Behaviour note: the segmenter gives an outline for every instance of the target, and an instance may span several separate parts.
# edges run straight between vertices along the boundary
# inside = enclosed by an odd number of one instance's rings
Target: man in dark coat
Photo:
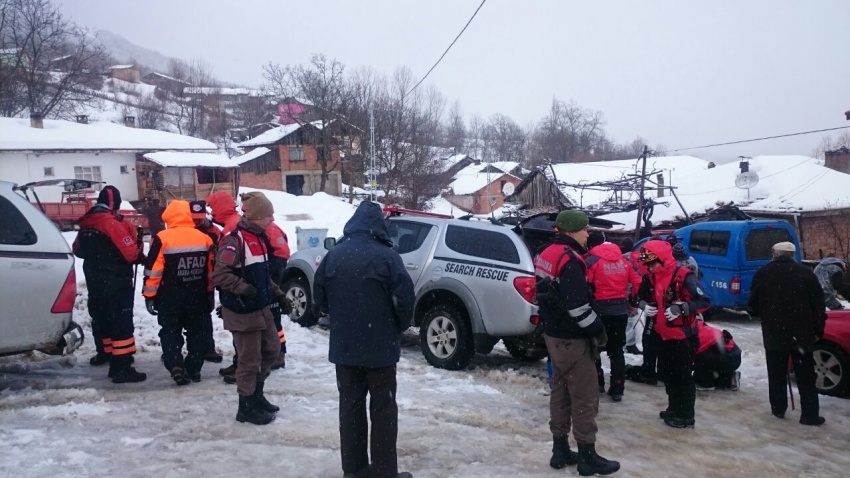
[[[753,279],[749,301],[749,313],[761,319],[769,386],[769,398],[773,415],[783,419],[787,406],[786,390],[789,354],[793,362],[802,408],[800,423],[807,425],[822,425],[826,420],[819,416],[819,404],[815,381],[813,346],[823,335],[826,318],[824,296],[815,274],[808,268],[795,262],[795,245],[789,242],[781,242],[773,245],[773,260],[757,271]]]
[[[364,477],[381,478],[412,477],[409,473],[398,473],[397,456],[398,410],[396,400],[396,365],[400,357],[400,335],[410,326],[415,299],[412,281],[399,255],[393,249],[380,208],[375,202],[362,202],[344,228],[344,240],[328,252],[315,274],[313,298],[319,313],[328,313],[330,318],[329,361],[335,364],[338,389],[342,468],[346,477]],[[368,428],[366,410],[366,394],[370,394],[371,441],[371,468],[367,454]]]

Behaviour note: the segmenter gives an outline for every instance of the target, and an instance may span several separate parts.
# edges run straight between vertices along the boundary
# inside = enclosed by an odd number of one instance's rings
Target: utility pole
[[[647,156],[649,151],[647,146],[645,144],[643,153],[641,155],[640,159],[642,159],[642,170],[640,179],[639,202],[637,213],[637,218],[633,240],[636,242],[640,239],[640,233],[642,217],[644,207],[645,191],[645,180]]]

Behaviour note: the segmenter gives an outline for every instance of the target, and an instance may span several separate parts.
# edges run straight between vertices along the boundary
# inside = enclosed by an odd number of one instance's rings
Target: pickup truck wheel
[[[542,350],[540,347],[527,347],[513,340],[507,339],[502,339],[505,347],[512,357],[520,361],[527,362],[536,362],[548,356],[547,350],[543,346]]]
[[[816,344],[814,348],[813,355],[815,367],[816,381],[815,383],[817,390],[821,393],[829,395],[842,395],[847,392],[850,387],[850,362],[846,353],[838,347],[828,342],[821,341]]]
[[[284,283],[283,290],[287,299],[292,303],[292,311],[289,318],[294,322],[304,327],[309,327],[316,324],[319,321],[314,316],[311,309],[312,305],[311,291],[308,283],[306,279],[302,277],[295,277],[288,280]]]
[[[423,353],[426,359],[432,366],[449,370],[460,370],[466,368],[474,354],[474,343],[469,322],[464,312],[458,307],[452,304],[439,304],[426,311],[420,326],[420,342]]]

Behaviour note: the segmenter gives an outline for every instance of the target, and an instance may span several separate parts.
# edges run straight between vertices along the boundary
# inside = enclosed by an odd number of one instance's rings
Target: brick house
[[[191,83],[156,72],[152,72],[141,78],[142,83],[153,85],[160,89],[176,94],[181,95],[184,88],[192,86]]]
[[[252,139],[243,142],[238,145],[246,150],[246,154],[233,159],[239,163],[240,171],[240,185],[258,188],[284,191],[296,195],[309,195],[321,191],[321,179],[322,169],[319,160],[321,129],[319,121],[315,123],[282,125],[267,131]],[[342,185],[341,174],[339,170],[340,153],[338,144],[333,144],[330,148],[330,155],[327,168],[329,170],[324,192],[337,196],[341,195]]]
[[[835,150],[825,152],[825,162],[824,166],[831,169],[847,174],[850,174],[850,150],[846,146]]]
[[[141,78],[138,70],[134,65],[129,64],[125,65],[114,65],[109,67],[106,75],[110,78],[123,80],[132,83],[140,83]]]
[[[522,170],[519,164],[511,162],[489,163],[472,164],[460,170],[454,177],[454,181],[448,186],[447,191],[444,195],[445,199],[459,208],[473,214],[487,214],[503,205],[505,201],[504,187],[509,183],[516,187],[521,181],[520,177]]]

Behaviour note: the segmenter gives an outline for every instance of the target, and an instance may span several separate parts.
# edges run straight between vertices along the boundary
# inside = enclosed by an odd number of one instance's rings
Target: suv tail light
[[[729,293],[735,295],[740,294],[741,290],[741,278],[736,276],[732,278],[732,279],[729,286]]]
[[[67,313],[72,312],[76,297],[76,276],[75,271],[73,268],[68,275],[51,309],[51,313]]]
[[[536,303],[536,281],[535,277],[524,276],[522,277],[516,277],[513,281],[513,285],[519,294],[528,302],[534,304]]]

